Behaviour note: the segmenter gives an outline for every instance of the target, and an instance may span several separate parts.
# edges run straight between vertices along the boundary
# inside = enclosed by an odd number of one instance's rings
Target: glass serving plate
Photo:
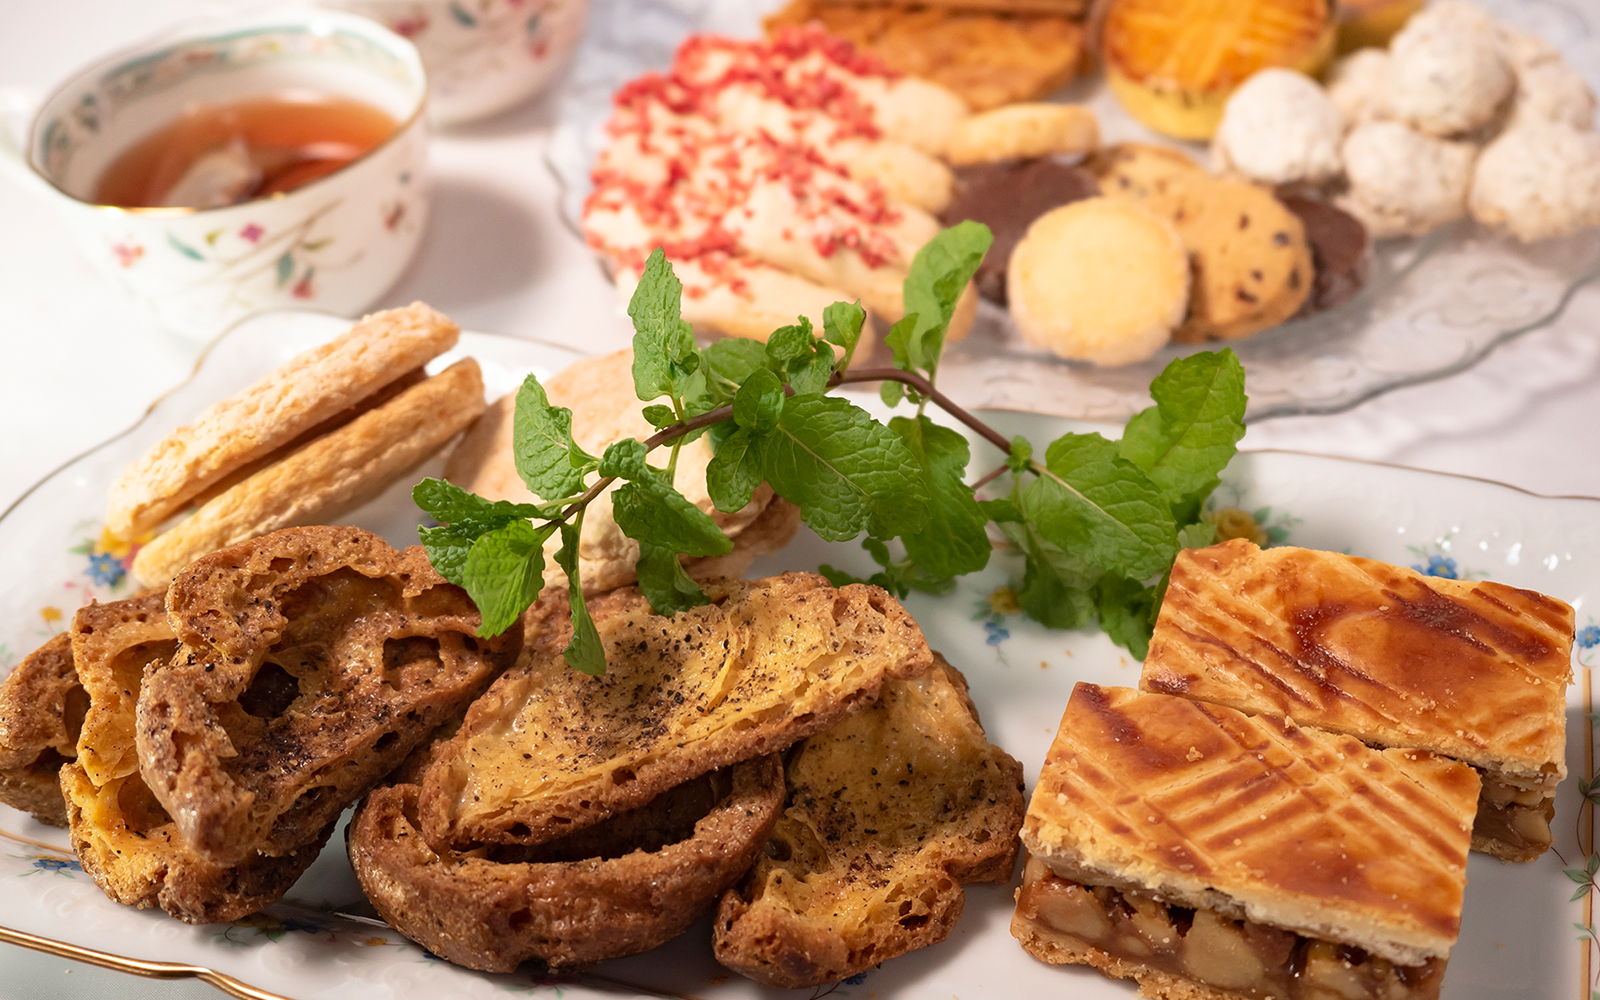
[[[1349,552],[1463,577],[1488,578],[1557,595],[1579,609],[1578,683],[1569,693],[1568,779],[1558,796],[1556,853],[1524,866],[1471,856],[1462,933],[1445,979],[1445,1000],[1589,996],[1591,946],[1572,925],[1592,925],[1591,900],[1574,901],[1564,868],[1579,867],[1592,847],[1592,817],[1576,786],[1592,774],[1591,665],[1600,660],[1600,634],[1592,602],[1600,600],[1600,499],[1540,497],[1490,482],[1288,452],[1241,453],[1229,467],[1211,506],[1255,523],[1261,540]],[[375,917],[346,862],[339,833],[281,904],[242,921],[198,927],[110,902],[77,865],[64,833],[0,806],[0,940],[143,975],[196,977],[249,1000],[410,1000],[417,997],[489,998],[502,996],[755,998],[775,996],[714,963],[708,919],[659,949],[570,977],[548,978],[528,966],[513,975],[484,975],[449,965],[410,943]],[[257,380],[289,356],[341,333],[348,322],[312,313],[277,313],[250,320],[219,339],[189,382],[159,401],[137,426],[71,462],[30,490],[0,520],[0,674],[67,624],[78,604],[128,594],[127,553],[105,543],[99,529],[107,488],[123,464],[216,400]],[[1021,566],[999,555],[945,596],[913,595],[906,603],[934,645],[965,673],[991,739],[1022,761],[1030,789],[1075,681],[1136,686],[1139,666],[1099,632],[1047,630],[1012,612],[998,589],[1014,583]],[[965,913],[946,942],[893,960],[816,995],[944,1000],[1056,995],[1088,1000],[1132,1000],[1134,987],[1082,969],[1049,967],[1025,955],[1008,933],[1015,879],[1010,884],[968,886]],[[529,370],[548,375],[573,360],[572,349],[469,332],[453,354],[477,357],[491,397],[512,390]],[[349,518],[401,545],[414,543],[418,512],[409,499],[410,483],[440,466],[436,460]],[[864,574],[866,556],[855,546],[827,545],[805,531],[787,550],[756,565],[752,575],[831,562]],[[996,411],[986,415],[1004,435],[1025,434],[1040,444],[1077,425],[1052,417]],[[992,450],[974,457],[979,466],[998,457]]]
[[[1229,343],[1244,361],[1250,388],[1249,419],[1340,412],[1390,389],[1447,376],[1476,364],[1498,345],[1551,321],[1577,287],[1600,273],[1600,228],[1527,247],[1466,220],[1419,238],[1382,241],[1375,249],[1369,283],[1356,298],[1337,309]],[[752,38],[760,32],[760,14],[781,5],[782,0],[596,0],[589,32],[558,104],[558,123],[546,160],[562,186],[561,215],[578,232],[591,166],[604,146],[611,96],[622,83],[647,70],[665,69],[682,37],[699,30]],[[1206,347],[1171,345],[1144,362],[1113,369],[1066,361],[1024,343],[1004,309],[985,301],[971,335],[950,347],[940,371],[940,387],[966,406],[1015,408],[1082,419],[1120,422],[1149,404],[1148,384],[1174,356]],[[1479,4],[1512,25],[1538,33],[1561,48],[1566,59],[1600,92],[1600,5],[1569,0],[1489,0]],[[1178,143],[1153,134],[1126,114],[1097,75],[1070,86],[1062,97],[1094,107],[1105,143],[1132,140],[1170,144],[1204,163],[1208,155],[1203,145]]]

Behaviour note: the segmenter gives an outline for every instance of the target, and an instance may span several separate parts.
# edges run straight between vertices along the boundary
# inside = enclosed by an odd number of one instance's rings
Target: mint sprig
[[[604,651],[580,590],[578,555],[583,511],[614,483],[613,508],[619,528],[639,542],[638,586],[657,612],[669,615],[705,602],[705,595],[684,570],[683,558],[724,555],[733,545],[711,516],[675,490],[674,471],[681,446],[705,432],[714,446],[706,484],[715,509],[730,513],[745,507],[762,482],[799,507],[803,520],[824,540],[861,542],[879,569],[866,580],[903,596],[913,589],[941,593],[959,576],[986,567],[993,547],[1010,546],[1024,563],[1014,588],[1023,611],[1050,627],[1079,628],[1095,621],[1119,644],[1143,657],[1174,556],[1181,547],[1208,544],[1216,533],[1200,514],[1243,433],[1244,374],[1233,352],[1201,353],[1174,361],[1150,386],[1154,405],[1132,418],[1119,442],[1094,434],[1066,434],[1040,449],[1022,436],[1008,440],[940,392],[935,381],[949,326],[992,238],[985,227],[967,222],[941,233],[917,254],[903,288],[907,314],[887,335],[896,367],[850,370],[867,317],[859,304],[836,303],[825,310],[820,338],[807,317],[774,331],[765,343],[729,338],[699,349],[680,313],[681,287],[660,249],[652,254],[628,310],[635,324],[633,386],[656,433],[644,441],[619,440],[596,459],[574,444],[570,411],[551,405],[536,377],[529,376],[517,398],[513,450],[518,472],[540,503],[491,502],[433,479],[415,489],[415,502],[442,524],[419,532],[437,571],[469,592],[483,614],[482,635],[503,632],[536,598],[543,577],[543,543],[559,529],[562,543],[555,560],[567,572],[574,635],[565,657],[576,670],[604,672]],[[997,494],[982,500],[970,478],[971,448],[965,436],[926,415],[929,404],[940,408],[999,450],[1004,462],[979,480]],[[833,389],[856,382],[881,382],[890,406],[909,399],[917,412],[882,423]],[[837,585],[856,578],[826,565],[821,570]],[[660,447],[670,447],[665,468],[649,460]]]

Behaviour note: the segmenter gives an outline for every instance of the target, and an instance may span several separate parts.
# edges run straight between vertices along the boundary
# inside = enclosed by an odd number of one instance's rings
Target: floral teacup
[[[417,44],[430,78],[429,116],[441,125],[461,123],[494,115],[528,99],[546,85],[577,45],[590,0],[319,0],[325,4],[369,16]]]
[[[369,20],[332,11],[301,10],[259,13],[197,24],[99,62],[62,85],[34,112],[25,148],[18,148],[8,121],[0,124],[0,164],[56,206],[92,262],[127,288],[166,325],[183,334],[205,339],[254,312],[290,305],[311,305],[349,315],[370,306],[398,279],[418,245],[428,208],[426,78],[415,46]],[[124,208],[93,203],[101,173],[130,145],[175,120],[193,102],[220,103],[268,96],[301,88],[353,99],[381,110],[398,123],[395,132],[374,150],[326,176],[289,191],[221,208]],[[29,102],[7,93],[6,112],[15,120]]]

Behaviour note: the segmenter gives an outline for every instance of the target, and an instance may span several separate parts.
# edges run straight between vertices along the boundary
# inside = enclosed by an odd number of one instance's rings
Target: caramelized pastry
[[[1371,746],[1427,749],[1468,763],[1484,776],[1472,846],[1507,860],[1531,861],[1550,847],[1555,788],[1565,775],[1565,687],[1569,683],[1575,612],[1560,600],[1490,581],[1447,580],[1368,559],[1290,547],[1262,550],[1242,539],[1182,552],[1176,560],[1141,678],[1141,687],[1253,713],[1291,717],[1300,724],[1356,737]]]

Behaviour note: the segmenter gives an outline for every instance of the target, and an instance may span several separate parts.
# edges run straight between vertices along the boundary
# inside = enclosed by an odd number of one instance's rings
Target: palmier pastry
[[[768,846],[748,876],[722,899],[713,931],[717,960],[764,985],[799,989],[838,981],[901,954],[947,938],[964,906],[962,883],[1009,880],[1014,869],[1024,805],[1022,765],[987,740],[961,675],[935,653],[935,666],[920,678],[886,682],[878,704],[805,741],[787,758],[785,806]]]
[[[181,647],[168,663],[151,666],[139,695],[137,745],[142,775],[191,848],[218,865],[236,862],[256,852],[284,856],[314,841],[341,811],[397,765],[417,745],[485,689],[502,664],[502,643],[478,640],[479,615],[464,591],[444,581],[431,567],[421,546],[397,552],[370,532],[349,527],[308,527],[282,531],[203,557],[173,583],[167,597],[168,610]]]
[[[1078,683],[1071,697],[1025,816],[1022,839],[1030,855],[1011,929],[1026,951],[1047,963],[1088,965],[1111,977],[1135,979],[1144,995],[1215,1000],[1267,996],[1295,1000],[1336,996],[1358,1000],[1435,1000],[1459,929],[1470,831],[1479,782],[1471,767],[1421,750],[1373,750],[1357,740],[1176,697]]]
[[[1238,539],[1208,548],[1182,551],[1176,561],[1143,669],[1141,687],[1249,712],[1292,717],[1299,724],[1353,736],[1373,746],[1425,749],[1467,762],[1484,777],[1471,846],[1507,860],[1531,861],[1550,847],[1555,788],[1565,775],[1565,688],[1570,681],[1575,612],[1560,600],[1493,582],[1446,579],[1367,559],[1291,547],[1264,550]]]
[[[777,817],[783,798],[783,772],[778,756],[770,755],[702,775],[668,790],[639,807],[541,845],[485,847],[464,853],[432,851],[418,831],[417,785],[406,783],[376,789],[359,809],[350,827],[349,857],[365,892],[384,919],[428,950],[456,964],[487,971],[511,972],[525,959],[541,959],[551,970],[565,971],[651,949],[687,929],[753,863]]]
[[[471,707],[463,725],[425,775],[418,807],[422,831],[436,851],[488,843],[537,844],[632,808],[699,774],[789,746],[827,728],[874,701],[886,680],[920,675],[933,663],[920,629],[896,600],[878,588],[861,585],[833,588],[817,574],[789,573],[757,581],[723,580],[707,585],[708,603],[669,618],[651,614],[647,600],[631,587],[603,595],[587,605],[606,649],[606,673],[597,677],[574,671],[561,656],[572,635],[566,604],[561,598],[542,600],[525,617],[529,645],[522,660]]]

